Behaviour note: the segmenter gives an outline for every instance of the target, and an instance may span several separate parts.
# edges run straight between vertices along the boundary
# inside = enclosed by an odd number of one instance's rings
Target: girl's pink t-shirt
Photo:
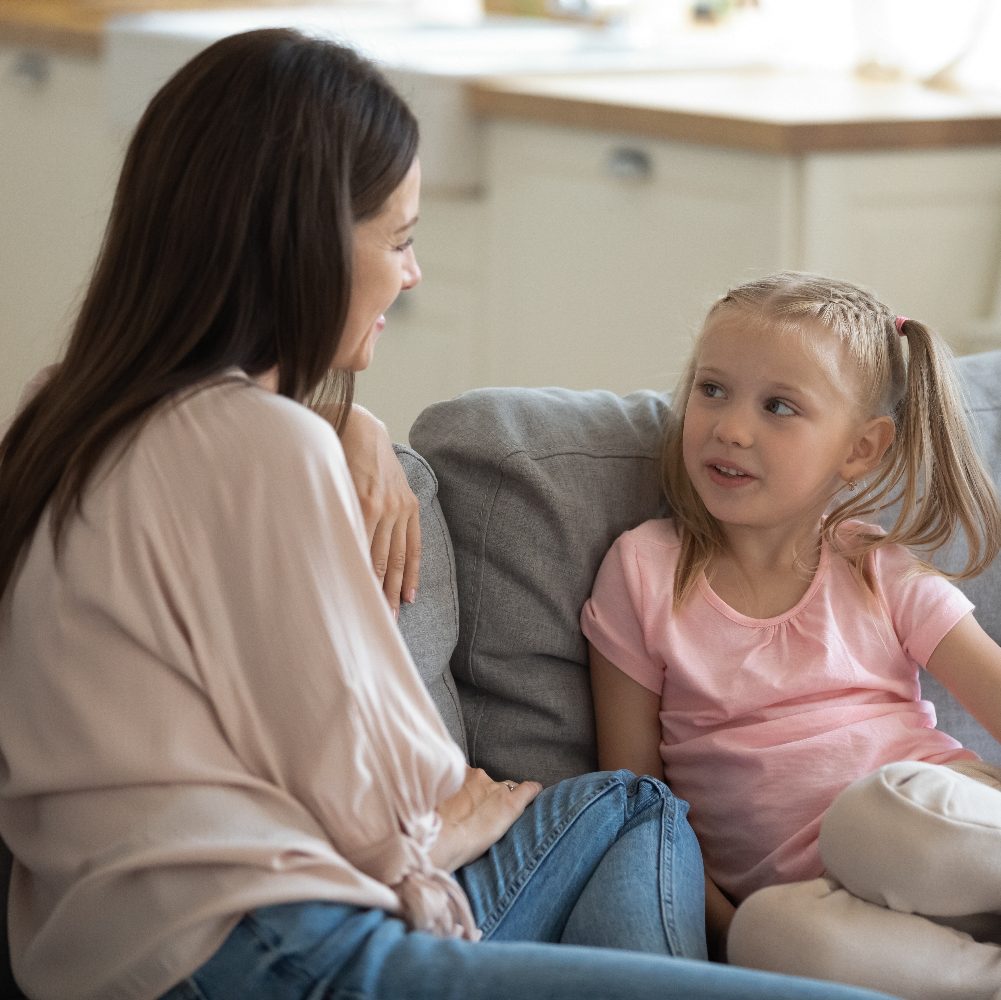
[[[672,611],[674,572],[681,545],[672,520],[651,520],[619,537],[606,556],[580,618],[584,634],[601,653],[633,679],[661,696],[662,755],[666,780],[676,795],[690,802],[690,821],[702,847],[707,873],[738,902],[763,886],[818,877],[824,871],[816,844],[822,815],[838,793],[858,778],[893,760],[920,760],[937,763],[977,756],[936,727],[935,705],[921,699],[918,672],[947,632],[974,607],[961,591],[935,573],[909,574],[915,558],[902,546],[886,545],[873,554],[872,566],[884,614],[866,596],[844,560],[823,545],[819,565],[807,594],[790,611],[770,619],[751,619],[733,610],[712,591],[704,575],[679,613]]]

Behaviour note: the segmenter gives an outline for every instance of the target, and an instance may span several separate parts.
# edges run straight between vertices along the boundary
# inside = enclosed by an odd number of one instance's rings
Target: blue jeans
[[[622,771],[588,775],[545,789],[501,841],[480,858],[456,872],[484,936],[480,943],[439,939],[427,933],[409,931],[401,920],[382,911],[317,901],[263,907],[244,917],[212,958],[160,1000],[506,1000],[539,997],[548,1000],[704,1000],[786,1000],[858,1000],[881,996],[852,988],[706,963],[703,868],[698,844],[686,820],[687,806],[658,781]]]

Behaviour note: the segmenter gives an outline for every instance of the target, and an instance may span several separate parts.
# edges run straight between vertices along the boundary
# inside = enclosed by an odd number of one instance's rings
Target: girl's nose
[[[739,407],[728,407],[718,418],[715,429],[715,435],[721,443],[741,447],[748,447],[753,443],[752,422],[747,414]]]

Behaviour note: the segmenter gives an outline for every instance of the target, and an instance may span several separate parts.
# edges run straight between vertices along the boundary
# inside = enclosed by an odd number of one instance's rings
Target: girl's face
[[[415,159],[407,175],[387,200],[379,214],[355,226],[353,239],[352,287],[346,324],[332,363],[333,368],[358,372],[368,367],[372,360],[375,343],[385,325],[385,313],[401,292],[417,285],[422,276],[412,248],[412,233],[417,220],[421,177],[419,161]]]
[[[723,525],[768,528],[786,527],[793,531],[812,530],[833,496],[855,472],[851,460],[862,421],[853,400],[855,369],[839,340],[827,331],[784,332],[768,322],[732,309],[723,311],[705,331],[698,349],[697,369],[684,420],[683,451],[686,470],[709,512]]]

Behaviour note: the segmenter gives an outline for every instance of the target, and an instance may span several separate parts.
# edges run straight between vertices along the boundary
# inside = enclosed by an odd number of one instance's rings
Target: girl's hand
[[[442,827],[437,841],[429,853],[432,863],[438,868],[450,873],[477,858],[502,837],[543,788],[538,782],[494,782],[482,769],[467,768],[466,778],[461,789],[437,807],[442,820]]]
[[[353,405],[341,438],[346,460],[358,495],[371,549],[372,563],[394,615],[398,617],[401,599],[411,604],[416,598],[421,550],[418,502],[395,454],[385,425],[361,406]]]

